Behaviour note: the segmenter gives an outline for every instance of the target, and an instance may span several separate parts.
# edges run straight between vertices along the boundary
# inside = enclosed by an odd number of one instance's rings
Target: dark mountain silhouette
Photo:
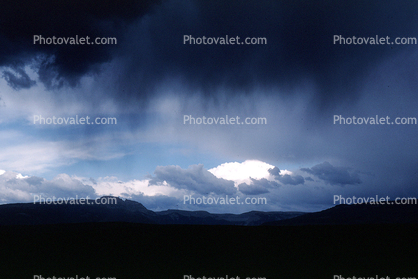
[[[304,214],[291,219],[267,222],[262,225],[342,225],[365,224],[418,224],[418,205],[408,204],[410,205],[382,204],[356,204],[354,205],[340,205],[318,212]]]
[[[215,214],[204,211],[169,210],[157,212],[149,210],[140,203],[129,200],[124,200],[114,197],[101,197],[115,199],[114,204],[93,204],[94,200],[89,200],[90,205],[84,204],[49,204],[29,203],[0,205],[0,225],[29,225],[75,223],[116,222],[151,224],[182,224],[205,225],[239,225],[243,226],[274,225],[340,225],[363,224],[406,224],[411,223],[418,224],[418,205],[392,205],[388,204],[382,205],[363,204],[351,205],[340,205],[318,212],[311,213],[297,212],[269,212],[253,211],[240,214]]]
[[[281,220],[298,216],[305,214],[302,212],[265,212],[253,211],[241,214],[213,214],[203,211],[165,210],[167,211],[156,212],[146,209],[143,205],[138,202],[112,197],[117,201],[112,204],[93,204],[94,200],[89,200],[89,204],[49,204],[29,203],[0,205],[0,225],[32,225],[49,224],[72,223],[116,222],[123,222],[149,224],[190,224],[213,225],[239,225],[250,226],[259,225],[267,222]],[[101,199],[108,198],[103,196]]]

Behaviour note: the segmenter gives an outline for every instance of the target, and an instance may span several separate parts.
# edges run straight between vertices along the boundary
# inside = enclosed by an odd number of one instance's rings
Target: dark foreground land
[[[122,279],[140,278],[161,279],[188,278],[183,275],[191,275],[195,278],[206,276],[207,277],[249,278],[334,278],[334,274],[346,277],[380,277],[399,278],[418,277],[418,226],[410,224],[364,225],[269,226],[246,227],[242,226],[174,225],[162,225],[119,223],[85,223],[83,224],[71,224],[8,226],[0,226],[0,278],[41,278],[33,275],[41,275],[45,278],[54,276],[65,277],[113,278]]]

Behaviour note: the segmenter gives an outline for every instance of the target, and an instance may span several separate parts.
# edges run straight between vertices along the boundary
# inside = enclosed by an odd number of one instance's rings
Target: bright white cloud
[[[270,180],[275,180],[267,170],[274,168],[274,166],[264,162],[256,160],[247,160],[241,163],[237,162],[226,163],[222,164],[215,168],[209,169],[209,173],[210,172],[216,176],[216,177],[234,181],[236,185],[243,183],[251,184],[252,182],[251,178],[259,180],[264,178]],[[280,173],[282,175],[287,174],[291,175],[293,173],[286,170],[281,170]]]
[[[89,197],[93,198],[95,195],[94,189],[90,186],[83,183],[79,180],[66,174],[60,174],[51,180],[47,180],[43,178],[34,176],[23,176],[22,174],[10,171],[5,171],[0,176],[0,202],[3,203],[26,202],[33,202],[35,195],[41,196],[45,198],[52,197],[73,197],[77,195],[80,197]]]
[[[91,185],[99,196],[109,195],[118,196],[127,196],[127,197],[135,195],[153,196],[160,195],[173,196],[177,196],[179,191],[175,188],[171,187],[166,183],[160,186],[153,185],[149,185],[149,179],[140,180],[136,180],[136,179],[124,182],[119,180],[115,177],[103,177],[105,178],[100,178],[96,181],[89,180],[84,183]]]
[[[23,175],[19,173],[19,174],[16,175],[16,179],[24,179],[30,177],[28,176],[23,176]]]

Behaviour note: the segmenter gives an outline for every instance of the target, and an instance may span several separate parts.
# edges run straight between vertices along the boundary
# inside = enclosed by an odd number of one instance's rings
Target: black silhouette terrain
[[[34,217],[33,225],[4,225],[0,226],[0,254],[1,278],[37,279],[36,275],[46,278],[77,278],[115,278],[119,279],[144,278],[160,279],[223,278],[233,279],[262,278],[274,279],[283,278],[335,278],[340,275],[344,278],[413,278],[418,276],[418,231],[416,206],[337,206],[321,212],[305,214],[293,218],[257,226],[248,221],[250,216],[265,216],[257,212],[227,217],[232,218],[244,218],[242,225],[215,225],[183,224],[187,221],[207,223],[228,219],[204,212],[166,211],[161,213],[149,211],[138,203],[126,201],[115,208],[112,214],[105,209],[101,211],[92,206],[90,210],[72,205],[64,207],[36,207],[34,212],[29,204],[0,205],[0,219],[3,224],[16,217],[17,224]],[[162,224],[177,218],[182,218],[182,224]],[[55,214],[45,213],[55,208]],[[55,222],[64,215],[68,218]],[[125,220],[120,219],[125,214]]]
[[[253,211],[241,214],[214,214],[204,211],[169,210],[158,212],[154,212],[146,208],[138,202],[112,197],[117,200],[111,204],[94,204],[94,200],[89,200],[89,204],[85,201],[81,204],[41,204],[37,203],[13,204],[0,205],[0,225],[37,225],[44,224],[77,223],[112,222],[124,222],[150,224],[191,224],[214,225],[241,225],[250,226],[259,225],[267,222],[281,220],[298,216],[305,214],[302,212],[267,212]],[[109,201],[108,197],[103,197],[100,199]]]

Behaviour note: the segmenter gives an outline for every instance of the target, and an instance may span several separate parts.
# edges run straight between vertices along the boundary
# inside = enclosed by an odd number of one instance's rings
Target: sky
[[[334,196],[353,197],[417,197],[418,124],[372,124],[372,119],[417,118],[418,44],[395,44],[395,38],[418,38],[418,3],[410,1],[186,1],[66,1],[41,0],[4,3],[0,14],[0,204],[33,202],[35,196],[47,198],[92,198],[111,195],[140,202],[149,209],[158,211],[170,209],[203,210],[215,213],[241,213],[249,211],[318,211],[334,206]],[[85,37],[116,38],[115,44],[42,44],[34,42],[35,36],[46,38],[68,38]],[[184,201],[186,197],[265,199],[264,204],[194,204]],[[87,117],[93,118],[116,119],[116,124],[42,124],[34,119]],[[239,38],[241,44],[201,44],[185,42],[185,37],[194,38]],[[256,124],[222,124],[219,120],[238,116],[242,122],[247,118],[266,121]],[[186,118],[218,120],[218,124],[190,124]],[[336,117],[363,119],[363,124],[340,124]],[[261,44],[244,44],[245,38],[264,38]],[[376,37],[388,43],[372,44]],[[335,37],[347,39],[345,44],[335,41]]]

